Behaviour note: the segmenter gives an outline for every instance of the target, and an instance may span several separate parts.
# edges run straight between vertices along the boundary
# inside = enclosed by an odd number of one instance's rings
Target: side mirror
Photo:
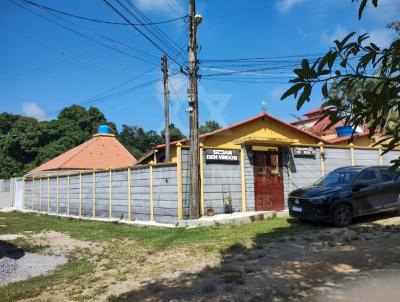
[[[357,192],[364,188],[368,187],[368,184],[364,182],[358,182],[354,184],[352,190],[353,192]]]

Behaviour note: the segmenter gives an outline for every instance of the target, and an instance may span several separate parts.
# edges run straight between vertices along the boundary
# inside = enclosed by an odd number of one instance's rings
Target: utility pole
[[[165,136],[165,162],[170,162],[170,143],[169,122],[169,99],[168,78],[168,67],[167,56],[164,54],[161,59],[161,70],[163,73],[163,77],[164,99],[164,103],[165,125],[164,134]]]
[[[198,126],[199,128],[198,117],[198,71],[197,48],[197,26],[201,23],[202,19],[200,15],[196,15],[195,0],[189,0],[189,16],[190,20],[189,25],[189,34],[190,32],[189,41],[188,54],[189,64],[188,68],[189,84],[188,91],[190,122],[190,153],[189,157],[190,173],[190,191],[189,210],[191,219],[195,219],[199,217],[200,191],[200,160],[199,139]]]

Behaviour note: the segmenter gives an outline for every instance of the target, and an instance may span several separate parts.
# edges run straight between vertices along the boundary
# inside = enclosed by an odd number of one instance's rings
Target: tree
[[[387,25],[397,33],[395,40],[386,48],[380,48],[372,42],[367,42],[368,34],[363,34],[356,37],[354,32],[350,33],[340,41],[336,39],[335,44],[325,55],[312,62],[303,59],[299,68],[293,70],[297,77],[289,81],[293,84],[282,96],[281,100],[293,95],[296,100],[298,111],[310,97],[313,89],[320,86],[324,99],[322,106],[324,116],[329,116],[331,123],[328,127],[342,120],[356,129],[358,125],[367,125],[371,137],[378,131],[382,131],[383,137],[377,144],[386,144],[385,153],[400,145],[400,123],[397,119],[390,127],[386,127],[390,116],[395,116],[399,114],[400,106],[400,30],[400,25],[398,21]],[[328,93],[333,82],[348,95],[360,95],[360,97],[348,98],[338,97]],[[371,3],[375,8],[378,4],[378,0],[351,0],[360,3],[358,17],[360,19],[367,4]],[[400,166],[400,159],[393,161],[395,167]]]
[[[169,126],[170,134],[170,141],[177,141],[185,138],[185,137],[179,128],[176,128],[174,124],[172,122]],[[165,140],[165,130],[161,131],[161,135],[163,143]]]
[[[53,158],[90,139],[97,129],[100,124],[107,123],[117,134],[115,124],[107,121],[104,115],[99,109],[92,107],[86,110],[83,106],[73,105],[62,110],[56,119],[40,122],[33,118],[5,113],[0,113],[0,178],[7,178],[24,175],[35,167]]]
[[[203,125],[201,125],[199,129],[199,133],[202,134],[214,131],[221,128],[221,127],[217,121],[213,120],[208,120],[210,121],[206,121]]]

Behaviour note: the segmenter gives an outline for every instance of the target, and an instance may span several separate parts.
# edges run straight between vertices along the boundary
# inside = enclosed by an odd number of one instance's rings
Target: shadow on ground
[[[16,260],[23,257],[25,254],[24,250],[21,248],[9,242],[3,241],[0,240],[0,259],[4,257],[11,258]]]
[[[221,252],[221,263],[215,267],[204,267],[201,271],[181,274],[178,278],[168,279],[159,279],[145,284],[138,290],[121,295],[114,301],[313,301],[322,295],[324,301],[336,301],[346,293],[339,291],[347,282],[367,280],[369,272],[383,270],[389,267],[394,268],[397,273],[400,262],[400,225],[381,225],[374,221],[395,217],[391,214],[382,214],[357,220],[357,225],[344,229],[339,229],[320,224],[316,225],[316,230],[297,235],[282,237],[283,233],[287,234],[299,227],[299,222],[292,219],[290,228],[278,229],[272,232],[257,235],[254,239],[251,247],[236,244]]]

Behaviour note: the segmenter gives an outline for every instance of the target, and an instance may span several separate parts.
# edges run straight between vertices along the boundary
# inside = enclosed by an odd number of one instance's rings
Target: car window
[[[395,180],[396,176],[394,172],[391,172],[387,170],[380,170],[380,172],[382,179],[383,182],[390,182]]]
[[[376,174],[374,170],[368,170],[366,171],[362,171],[357,181],[357,182],[361,182],[365,183],[369,185],[377,183],[378,181]]]
[[[329,187],[338,186],[344,186],[351,182],[357,175],[357,172],[353,171],[332,171],[322,178],[315,183],[316,186],[325,186]]]

